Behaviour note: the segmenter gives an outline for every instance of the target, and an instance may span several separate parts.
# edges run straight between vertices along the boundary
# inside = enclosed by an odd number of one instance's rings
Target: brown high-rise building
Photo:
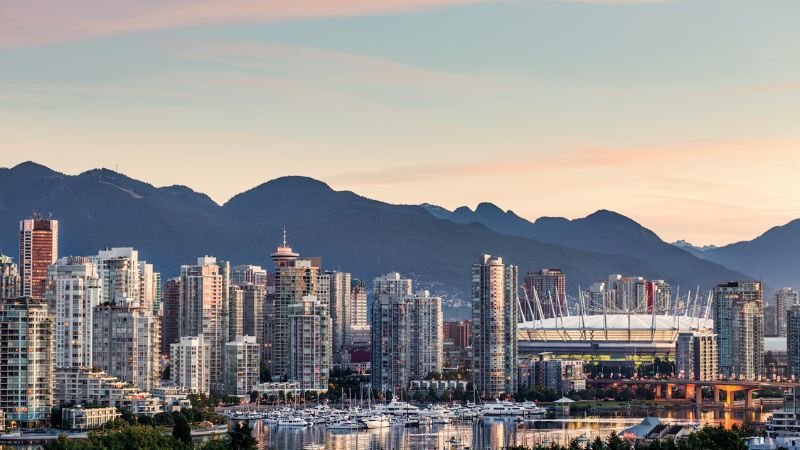
[[[170,355],[170,345],[174,343],[179,343],[180,337],[180,311],[181,283],[180,278],[173,278],[164,283],[162,294],[162,328],[161,351],[162,355]]]
[[[445,339],[452,342],[455,347],[462,350],[471,345],[472,320],[463,320],[461,321],[444,322],[444,331]]]
[[[44,298],[48,273],[48,267],[55,262],[58,256],[58,221],[34,216],[33,218],[20,221],[20,250],[19,254],[20,294],[38,299]]]

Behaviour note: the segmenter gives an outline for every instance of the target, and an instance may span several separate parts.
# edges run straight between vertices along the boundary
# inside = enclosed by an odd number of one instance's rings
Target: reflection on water
[[[613,431],[618,432],[637,424],[646,416],[658,416],[663,422],[672,423],[721,424],[728,428],[735,424],[741,425],[744,420],[763,421],[771,414],[768,410],[742,411],[726,411],[722,409],[698,410],[692,407],[674,409],[634,408],[607,413],[601,416],[571,417],[552,417],[545,419],[529,419],[519,423],[511,419],[484,419],[480,421],[413,428],[398,426],[376,430],[366,430],[355,432],[329,432],[322,426],[294,429],[265,425],[260,422],[254,423],[254,434],[264,450],[302,449],[304,445],[311,443],[324,443],[327,450],[371,450],[375,449],[398,450],[446,449],[457,448],[491,448],[495,449],[516,445],[532,446],[554,442],[564,445],[574,438],[591,440],[598,436],[605,437]],[[460,447],[452,445],[451,439],[461,443]]]

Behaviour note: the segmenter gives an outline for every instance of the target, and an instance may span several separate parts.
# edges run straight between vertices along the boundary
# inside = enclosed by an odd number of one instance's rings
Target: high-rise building
[[[718,284],[714,289],[713,308],[714,331],[717,335],[719,372],[722,376],[749,379],[755,379],[762,374],[764,366],[764,325],[763,294],[761,282],[755,281],[736,281]]]
[[[349,311],[350,313],[350,325],[357,327],[368,326],[367,313],[367,293],[365,284],[363,280],[353,279],[351,286],[351,294]]]
[[[592,284],[588,291],[584,293],[584,306],[588,314],[601,314],[605,313],[612,314],[625,313],[652,314],[654,307],[657,314],[668,313],[671,306],[671,286],[663,280],[648,280],[642,277],[611,274],[606,281],[602,281]]]
[[[527,301],[523,303],[523,314],[526,320],[540,320],[544,318],[560,317],[568,315],[566,291],[566,275],[559,269],[552,269],[544,268],[537,272],[528,272],[525,277],[523,286],[527,297]],[[540,318],[540,312],[534,301],[537,297],[541,304],[541,311],[542,315]]]
[[[20,277],[17,265],[13,263],[13,258],[0,254],[0,299],[15,298],[19,296]]]
[[[206,256],[198,258],[197,265],[186,265],[181,267],[180,330],[180,337],[193,336],[202,336],[204,340],[209,346],[209,372],[211,391],[220,393],[224,391],[223,368],[223,358],[224,346],[227,341],[229,328],[227,319],[229,296],[229,265],[217,261],[215,257]]]
[[[226,343],[225,350],[225,394],[235,396],[248,396],[255,388],[259,381],[260,369],[260,359],[261,349],[254,336],[237,336],[233,341]]]
[[[52,337],[53,325],[45,300],[28,297],[19,297],[0,301],[0,381],[0,409],[5,415],[5,421],[14,421],[24,427],[39,427],[48,420],[53,405],[54,371],[53,341]]]
[[[231,284],[233,284],[241,287],[252,284],[261,287],[262,289],[266,289],[269,279],[267,271],[259,266],[251,265],[238,265],[231,268]]]
[[[313,295],[308,295],[288,307],[289,343],[287,374],[289,380],[298,382],[301,389],[322,392],[326,392],[328,387],[329,371],[331,363],[331,344],[326,339],[330,334],[330,319],[326,305],[322,303]]]
[[[55,368],[77,367],[93,367],[93,316],[94,308],[103,303],[103,293],[102,282],[98,274],[97,267],[85,257],[66,257],[58,260],[49,267],[46,296],[49,307],[54,314],[55,324],[54,336],[55,346]]]
[[[403,279],[397,272],[376,279],[374,285],[379,286],[378,294],[372,304],[371,326],[372,340],[371,369],[371,382],[375,389],[395,391],[407,388],[411,379],[421,379],[433,372],[441,372],[444,360],[443,352],[444,334],[441,298],[431,296],[428,291],[421,291],[415,294],[409,294],[413,284],[410,279]],[[383,283],[388,279],[389,283]]]
[[[308,259],[298,259],[299,255],[286,245],[284,234],[284,243],[271,255],[275,266],[275,291],[273,301],[268,303],[268,309],[270,328],[267,333],[269,337],[270,371],[273,377],[288,375],[290,362],[292,356],[290,342],[290,306],[304,302],[303,298],[307,296],[315,296],[318,292],[317,285],[319,281],[319,266],[314,264]],[[326,324],[324,332],[329,333],[331,328]],[[328,315],[327,306],[323,312]],[[322,300],[314,300],[320,304]],[[326,341],[330,346],[330,339]]]
[[[235,340],[237,336],[242,336],[244,327],[244,293],[242,288],[232,284],[229,288],[229,313],[228,334],[227,341],[231,341]]]
[[[88,257],[88,261],[96,266],[102,289],[102,304],[94,308],[92,321],[93,365],[120,379],[134,384],[145,391],[157,387],[160,381],[161,323],[155,311],[158,276],[151,265],[140,259],[138,251],[131,247],[116,247],[99,251],[97,255]]]
[[[210,390],[210,376],[209,372],[210,360],[210,348],[201,335],[193,337],[181,337],[178,343],[172,343],[170,353],[170,376],[173,383],[177,386],[191,393],[208,394]]]
[[[123,304],[113,304],[105,303],[93,309],[93,365],[122,380],[133,384],[143,390],[151,390],[160,384],[160,320],[148,310]]]
[[[767,337],[775,337],[779,336],[778,323],[780,319],[777,317],[781,314],[785,314],[785,311],[778,312],[778,306],[774,305],[766,305],[764,308],[764,335]],[[783,320],[785,323],[785,318]]]
[[[451,341],[455,347],[462,350],[471,345],[472,321],[470,320],[464,320],[462,321],[456,321],[444,322],[444,327],[445,339]]]
[[[20,286],[20,295],[38,298],[44,298],[47,279],[47,272],[49,265],[53,264],[58,257],[58,221],[34,216],[33,218],[22,220],[20,224],[19,254]]]
[[[103,250],[95,256],[90,256],[89,260],[97,266],[98,272],[102,280],[104,301],[117,305],[128,305],[134,307],[142,307],[143,278],[140,273],[140,264],[138,251],[130,247],[117,247]]]
[[[786,312],[794,305],[800,304],[800,295],[797,291],[790,287],[785,287],[776,291],[775,298],[776,315],[775,318],[775,328],[777,336],[787,336]]]
[[[373,281],[373,300],[377,299],[382,295],[392,295],[397,296],[412,295],[412,280],[402,278],[400,274],[396,272],[392,272],[376,278]]]
[[[339,365],[343,363],[344,345],[351,324],[349,307],[351,307],[351,276],[349,273],[334,271],[326,271],[325,274],[329,281],[329,313],[331,321],[332,347],[332,353],[333,365]]]
[[[677,378],[696,381],[712,381],[717,379],[718,365],[717,344],[717,335],[708,330],[702,331],[688,331],[679,333],[676,342],[675,372]]]
[[[475,389],[484,398],[496,398],[504,394],[513,394],[517,387],[517,342],[516,331],[519,317],[518,292],[518,270],[516,266],[504,264],[502,258],[483,255],[481,259],[472,266],[473,376]]]
[[[181,290],[180,278],[173,278],[164,283],[163,292],[161,319],[162,338],[161,341],[161,353],[168,356],[171,352],[171,345],[179,342],[180,336],[180,312]]]
[[[265,338],[264,322],[265,318],[265,311],[266,289],[258,285],[252,284],[242,285],[243,299],[243,335],[250,336],[254,336],[258,344],[263,347]]]
[[[800,378],[800,304],[793,304],[786,313],[787,335],[787,343],[788,363],[790,371],[790,375]]]

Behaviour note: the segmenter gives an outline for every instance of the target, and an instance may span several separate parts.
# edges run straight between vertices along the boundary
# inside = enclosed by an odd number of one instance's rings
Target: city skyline
[[[393,203],[434,203],[450,208],[490,201],[530,219],[542,216],[581,217],[602,208],[618,211],[657,231],[667,241],[685,239],[697,244],[724,244],[749,239],[799,216],[793,170],[800,163],[796,133],[800,38],[792,20],[798,7],[791,1],[774,1],[769,9],[747,1],[490,1],[424,0],[372,2],[278,2],[265,9],[256,2],[140,2],[112,5],[84,0],[67,8],[59,2],[42,1],[0,6],[0,99],[0,119],[8,126],[0,140],[0,165],[9,166],[31,159],[71,174],[102,165],[157,185],[185,184],[222,202],[234,194],[281,175],[300,174],[324,180],[338,190],[351,190]]]

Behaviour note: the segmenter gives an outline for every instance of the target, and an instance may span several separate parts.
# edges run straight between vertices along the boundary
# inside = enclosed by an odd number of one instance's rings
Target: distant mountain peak
[[[14,173],[27,176],[43,177],[57,175],[63,175],[41,164],[31,161],[25,161],[9,169],[8,170]]]
[[[475,212],[477,214],[485,214],[502,215],[507,213],[493,203],[489,202],[482,202],[477,205]]]
[[[319,191],[333,191],[333,189],[327,184],[319,180],[305,176],[294,176],[285,176],[274,179],[262,184],[258,187],[272,187],[294,189],[309,189]]]

